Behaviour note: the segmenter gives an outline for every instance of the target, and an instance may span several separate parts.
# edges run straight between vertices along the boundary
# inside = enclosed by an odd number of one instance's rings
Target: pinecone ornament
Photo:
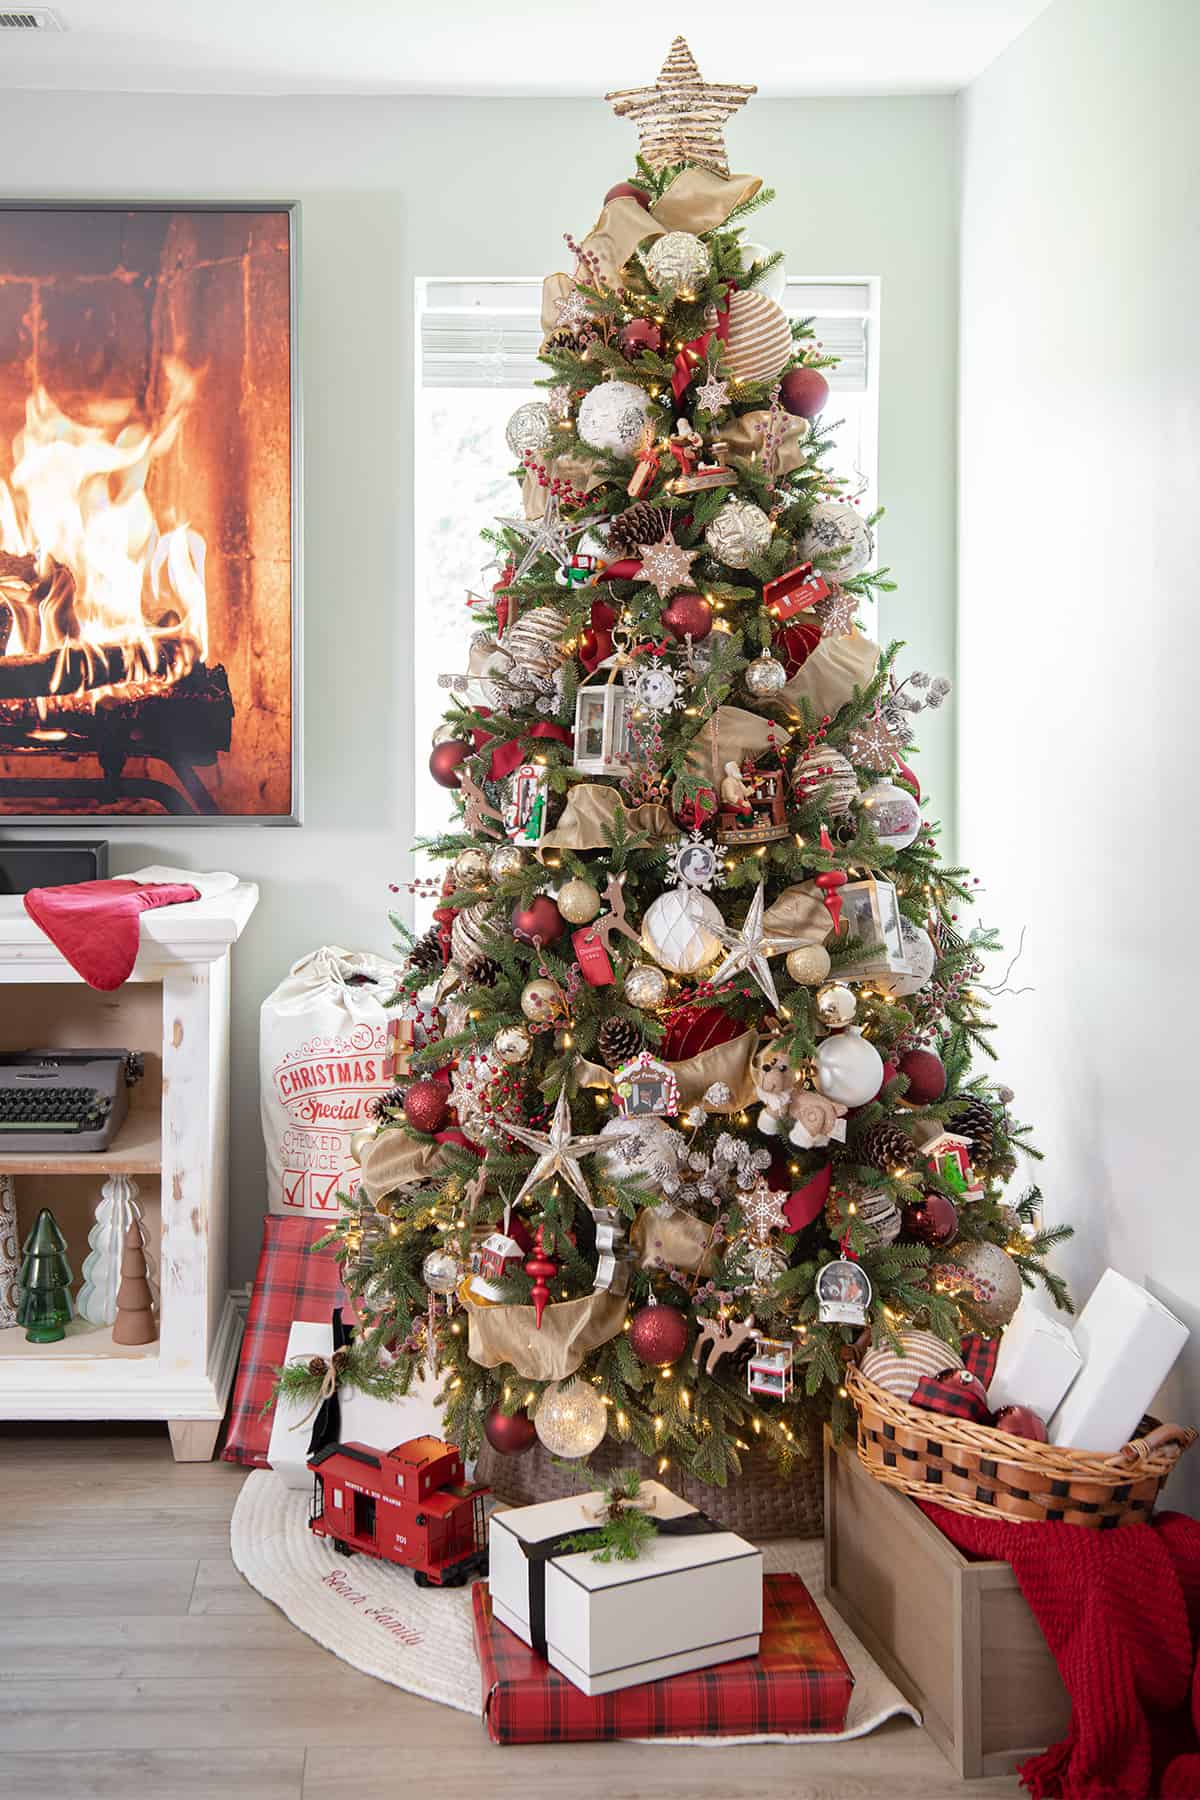
[[[995,1116],[990,1106],[978,1096],[970,1096],[963,1107],[950,1118],[949,1125],[950,1130],[969,1139],[978,1158],[983,1162],[992,1155],[995,1145]]]
[[[471,961],[464,971],[464,980],[469,985],[487,988],[494,988],[501,978],[502,970],[500,963],[494,958],[487,956],[479,956]]]
[[[551,353],[557,349],[582,354],[595,341],[599,334],[595,325],[584,323],[575,330],[565,327],[552,331],[543,342],[543,353]]]
[[[860,1162],[885,1172],[895,1169],[905,1169],[915,1166],[919,1153],[911,1137],[899,1126],[884,1118],[864,1131],[857,1146],[857,1157]]]
[[[415,942],[408,954],[408,968],[426,972],[440,971],[443,966],[443,954],[436,930],[431,930]]]
[[[597,1052],[603,1063],[613,1070],[637,1054],[642,1044],[642,1035],[635,1023],[618,1016],[607,1018],[600,1027],[597,1037]]]
[[[393,1113],[399,1113],[403,1107],[405,1089],[395,1088],[386,1093],[374,1096],[367,1103],[367,1115],[378,1122],[384,1121]]]
[[[607,529],[607,546],[613,559],[638,558],[640,546],[658,544],[666,535],[665,513],[663,509],[642,501],[628,508],[612,520]]]

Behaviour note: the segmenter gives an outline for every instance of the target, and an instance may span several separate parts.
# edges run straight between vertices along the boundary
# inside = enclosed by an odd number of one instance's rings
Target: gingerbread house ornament
[[[646,1050],[615,1070],[614,1089],[621,1114],[628,1118],[669,1116],[678,1113],[679,1091],[677,1079],[669,1065],[655,1058]]]

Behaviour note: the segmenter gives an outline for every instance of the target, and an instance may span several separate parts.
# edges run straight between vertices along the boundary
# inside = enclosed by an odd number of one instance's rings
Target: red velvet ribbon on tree
[[[492,592],[496,596],[497,636],[501,636],[510,621],[510,615],[515,622],[516,602],[506,591],[515,574],[516,564],[510,561],[504,569],[498,582],[493,585]]]
[[[509,740],[499,745],[492,753],[489,769],[489,779],[496,781],[507,776],[528,759],[528,739],[551,740],[570,746],[573,740],[569,731],[564,727],[549,721],[541,721],[531,727],[527,738],[522,737]]]
[[[824,1209],[830,1191],[832,1172],[831,1165],[827,1164],[802,1187],[792,1192],[782,1209],[790,1231],[795,1232],[803,1229],[817,1218]]]
[[[715,327],[684,344],[675,356],[672,388],[675,401],[679,405],[686,390],[693,380],[699,366],[705,358],[709,344],[714,336],[723,341],[727,341],[729,333],[729,294],[737,285],[731,282],[726,284],[724,304],[717,307],[717,321]]]
[[[579,646],[579,658],[589,675],[607,658],[613,654],[613,643],[612,630],[617,622],[618,615],[615,609],[604,600],[594,600],[591,607],[590,625],[581,635]]]

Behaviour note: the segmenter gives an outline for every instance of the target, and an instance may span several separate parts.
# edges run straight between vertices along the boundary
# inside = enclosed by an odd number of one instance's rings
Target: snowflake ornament
[[[786,1229],[787,1223],[782,1209],[786,1197],[782,1191],[772,1190],[767,1184],[765,1177],[758,1175],[751,1190],[740,1198],[739,1204],[747,1229],[758,1243],[765,1243],[772,1231]]]
[[[661,599],[667,599],[673,591],[687,586],[691,578],[690,567],[699,554],[699,550],[685,550],[669,537],[654,545],[638,545],[638,551],[641,562],[640,578],[653,585]]]
[[[556,328],[574,330],[591,318],[591,310],[585,296],[574,288],[568,295],[558,302],[555,321]]]
[[[728,386],[726,382],[710,374],[707,380],[695,390],[695,398],[699,408],[714,417],[729,406]]]
[[[826,598],[816,603],[812,610],[821,627],[824,637],[843,637],[851,634],[860,602],[858,596],[834,586]]]
[[[848,738],[847,751],[851,762],[858,767],[863,767],[880,773],[890,771],[899,759],[907,741],[907,735],[893,726],[880,711],[854,730]]]
[[[667,866],[668,873],[678,884],[709,891],[715,886],[724,884],[724,876],[720,854],[714,844],[705,837],[701,829],[695,827],[689,835],[680,838],[672,851],[668,853]]]

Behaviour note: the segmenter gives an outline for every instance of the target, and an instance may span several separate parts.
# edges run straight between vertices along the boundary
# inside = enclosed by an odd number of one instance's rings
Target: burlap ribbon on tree
[[[538,1329],[534,1307],[521,1305],[469,1306],[469,1359],[487,1369],[509,1363],[522,1378],[541,1381],[562,1380],[576,1372],[588,1354],[621,1333],[627,1313],[628,1300],[604,1289],[570,1301],[547,1304]]]
[[[712,1225],[669,1203],[643,1209],[631,1229],[630,1240],[642,1268],[658,1267],[678,1269],[686,1273],[711,1273],[717,1259],[712,1243]]]
[[[800,701],[807,700],[818,719],[827,715],[832,718],[852,699],[856,688],[865,688],[874,676],[880,654],[879,645],[855,632],[849,636],[824,638],[779,694],[779,702],[797,720],[802,719]]]
[[[360,1163],[361,1189],[372,1205],[389,1193],[435,1181],[450,1163],[451,1155],[447,1147],[433,1140],[418,1140],[399,1128],[382,1132],[365,1146]]]
[[[598,464],[591,458],[573,454],[564,454],[555,458],[549,466],[549,477],[569,484],[579,491],[587,493],[602,479]],[[541,484],[536,473],[531,469],[524,475],[522,486],[522,502],[524,517],[529,520],[540,519],[544,515],[550,488]]]
[[[804,944],[824,944],[832,930],[832,920],[820,893],[813,882],[788,886],[763,914],[763,933],[800,938]]]
[[[720,436],[730,457],[761,458],[765,436],[771,421],[771,412],[763,409],[744,413],[721,426]],[[804,459],[804,445],[810,430],[807,420],[791,420],[775,448],[775,473],[785,474],[799,467]]]
[[[740,765],[745,758],[755,759],[769,748],[771,740],[771,721],[759,715],[735,706],[725,705],[719,707],[689,745],[686,760],[688,772],[718,790],[726,762],[731,760]],[[775,729],[776,742],[784,736],[778,725]]]
[[[626,808],[615,788],[592,783],[577,783],[569,790],[565,808],[556,825],[540,839],[538,854],[548,848],[583,850],[609,847],[614,822],[623,815],[627,836],[655,839],[676,836],[678,832],[665,807],[656,803],[645,803],[634,808]]]

